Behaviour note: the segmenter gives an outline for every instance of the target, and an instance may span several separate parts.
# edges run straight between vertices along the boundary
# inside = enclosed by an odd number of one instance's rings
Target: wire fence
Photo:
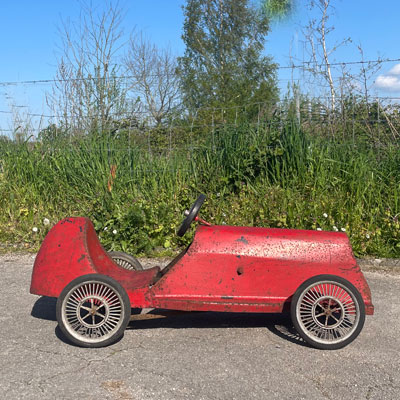
[[[88,81],[94,81],[103,80],[103,77],[91,76],[93,77],[85,77],[62,79],[42,79],[30,80],[8,81],[0,81],[0,87],[5,86],[27,85],[50,84],[58,82],[63,83],[67,82]],[[359,65],[382,64],[400,62],[400,58],[376,58],[378,59],[360,60],[348,61],[330,62],[330,67]],[[282,66],[277,64],[276,69],[279,70],[284,70],[297,69],[301,70],[313,68],[319,68],[326,67],[326,63],[320,63],[312,61],[304,61],[297,63],[293,62],[289,65]],[[122,81],[135,79],[139,78],[135,75],[126,74],[128,75],[120,75],[112,76],[112,79],[122,80]],[[152,73],[152,74],[147,75],[151,77],[163,77],[163,74],[158,73],[156,74]]]
[[[129,82],[139,78],[132,75],[121,75],[106,78],[96,77],[69,79],[43,79],[0,82],[0,120],[0,137],[16,140],[40,141],[44,139],[56,139],[60,136],[67,135],[71,141],[94,130],[100,130],[116,137],[123,134],[128,136],[132,146],[145,146],[149,151],[166,150],[170,152],[176,147],[185,144],[194,148],[198,142],[196,136],[205,131],[212,134],[222,129],[234,129],[244,124],[250,129],[259,130],[263,128],[280,129],[289,120],[294,121],[305,130],[313,134],[318,134],[333,138],[344,137],[349,138],[355,142],[359,136],[367,136],[375,146],[380,146],[387,143],[398,145],[400,136],[400,96],[371,96],[371,83],[363,89],[357,87],[351,91],[335,88],[338,94],[332,97],[328,83],[315,80],[306,94],[302,94],[300,88],[304,85],[300,78],[279,78],[280,82],[291,82],[291,89],[287,97],[277,101],[251,102],[222,107],[207,106],[195,109],[184,109],[177,100],[158,120],[154,110],[144,103],[135,101],[136,93],[128,94]],[[123,82],[122,90],[127,97],[124,107],[108,103],[97,107],[72,105],[59,108],[43,106],[43,110],[32,111],[32,107],[19,104],[6,105],[5,97],[9,96],[9,88],[29,87],[38,89],[44,85],[51,87],[56,84],[103,80],[106,84],[105,79]],[[400,58],[388,58],[371,60],[336,62],[330,63],[331,67],[395,63],[400,62]],[[289,70],[303,72],[325,65],[315,63],[303,62],[277,67],[278,71]],[[334,82],[341,83],[341,78],[336,77]],[[165,110],[156,110],[160,114]],[[159,73],[156,78],[163,78]],[[44,96],[43,91],[38,90]]]
[[[288,123],[295,123],[305,132],[334,140],[345,139],[355,144],[359,142],[360,137],[366,139],[371,146],[378,147],[389,145],[400,146],[400,105],[395,102],[388,103],[379,98],[374,98],[368,103],[360,103],[359,99],[350,99],[344,104],[339,99],[334,111],[329,105],[321,104],[321,99],[304,99],[267,103],[255,103],[228,108],[203,108],[189,114],[177,115],[164,123],[157,125],[141,118],[136,114],[110,114],[107,124],[103,124],[102,132],[114,139],[125,138],[121,143],[124,147],[117,151],[128,151],[139,148],[151,154],[165,152],[171,153],[177,149],[196,150],[203,146],[202,137],[216,135],[222,130],[233,135],[240,129],[246,129],[255,132],[278,132],[283,130]],[[25,124],[26,120],[20,122],[16,129],[0,128],[0,136],[11,137],[18,141],[43,142],[52,143],[53,147],[76,143],[87,133],[89,128],[99,123],[99,116],[86,116],[79,126],[64,127],[57,116],[39,115],[42,120],[46,120],[45,126],[41,127]],[[116,148],[118,140],[114,140],[113,148]]]

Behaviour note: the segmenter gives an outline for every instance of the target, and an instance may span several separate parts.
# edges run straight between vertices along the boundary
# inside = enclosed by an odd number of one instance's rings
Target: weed
[[[0,158],[2,169],[0,176],[1,211],[0,220],[0,240],[4,242],[22,243],[32,249],[36,249],[52,225],[65,216],[86,215],[92,220],[102,242],[107,249],[120,250],[139,255],[171,254],[190,242],[191,237],[179,238],[174,233],[181,222],[183,210],[189,206],[201,191],[208,196],[201,215],[213,223],[302,229],[343,230],[349,235],[356,255],[400,256],[400,153],[398,147],[382,147],[378,150],[364,142],[332,141],[302,132],[295,123],[289,121],[281,126],[252,127],[248,125],[220,128],[202,136],[189,146],[184,139],[174,151],[162,152],[148,151],[144,145],[123,134],[116,136],[92,134],[78,138],[63,137],[54,140],[32,143],[5,142],[0,144]]]

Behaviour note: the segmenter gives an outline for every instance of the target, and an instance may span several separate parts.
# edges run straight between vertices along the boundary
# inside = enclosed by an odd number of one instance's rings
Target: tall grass
[[[2,241],[23,243],[29,248],[36,249],[51,225],[66,215],[85,215],[92,219],[103,243],[108,249],[120,249],[142,255],[171,253],[188,242],[191,237],[180,239],[174,233],[181,221],[182,210],[190,205],[199,192],[207,193],[208,199],[202,211],[203,217],[213,223],[226,224],[333,230],[345,230],[349,235],[357,255],[400,256],[400,227],[398,218],[400,211],[400,153],[398,147],[384,147],[377,149],[362,143],[330,141],[306,134],[290,121],[281,127],[253,127],[245,125],[216,129],[192,147],[181,146],[173,152],[149,152],[141,146],[132,146],[127,138],[93,134],[79,139],[54,141],[47,143],[1,143],[0,156],[2,171],[0,182],[0,193],[3,199],[0,218],[0,237]],[[45,218],[50,220],[49,226],[42,223]]]

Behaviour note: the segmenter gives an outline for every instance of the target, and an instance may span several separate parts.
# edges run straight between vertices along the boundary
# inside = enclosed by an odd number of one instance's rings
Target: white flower
[[[370,236],[367,232],[366,237],[368,239],[370,239]]]
[[[117,230],[114,229],[112,232],[114,235],[117,234]]]
[[[317,231],[322,231],[322,229],[321,228],[317,228]]]
[[[323,217],[326,218],[328,217],[328,214],[327,213],[323,213]]]
[[[44,218],[43,220],[43,224],[45,225],[49,225],[50,224],[50,220],[48,218]]]
[[[34,227],[33,226],[32,231],[36,233],[37,231],[38,233],[38,228],[36,227]]]
[[[335,226],[331,227],[333,228],[333,230],[337,232],[338,230],[339,229]]]
[[[108,227],[104,227],[104,231],[107,231],[108,229]]]
[[[341,228],[342,233],[343,232],[346,232],[346,229],[345,228]]]

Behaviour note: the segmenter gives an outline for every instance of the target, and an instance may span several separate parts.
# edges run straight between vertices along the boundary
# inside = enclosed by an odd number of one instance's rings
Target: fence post
[[[296,90],[296,100],[295,98],[296,104],[296,116],[299,126],[301,122],[300,109],[300,99],[299,92],[300,91]]]
[[[379,97],[376,98],[377,104],[377,114],[378,130],[378,135],[379,143],[381,143],[381,139],[380,122],[380,104]]]
[[[133,119],[129,118],[128,135],[128,139],[129,155],[128,159],[129,161],[130,173],[131,177],[133,176],[132,159],[132,151],[131,138],[132,120]]]
[[[237,127],[238,110],[238,106],[235,106],[235,127]]]
[[[169,135],[169,156],[171,155],[172,147],[172,131],[174,120],[174,118],[173,118],[170,124]]]
[[[197,117],[197,112],[198,114],[199,109],[196,109],[193,117],[193,113],[192,115],[192,120],[190,134],[190,141],[192,149],[193,151],[194,143],[193,136],[193,132],[194,122]]]
[[[150,136],[151,134],[151,129],[148,129],[148,152],[150,156],[152,155],[151,146]]]
[[[214,113],[215,109],[213,107],[212,112],[212,136],[213,148],[214,153],[215,151],[215,130],[214,117]]]
[[[352,97],[352,131],[353,147],[355,144],[355,114],[354,107],[355,99],[356,98]]]
[[[343,91],[343,85],[341,85],[340,90],[341,90],[340,99],[341,114],[342,128],[342,136],[344,140],[346,136],[346,121],[347,123],[346,115],[346,111],[344,106],[343,97],[344,96]]]

